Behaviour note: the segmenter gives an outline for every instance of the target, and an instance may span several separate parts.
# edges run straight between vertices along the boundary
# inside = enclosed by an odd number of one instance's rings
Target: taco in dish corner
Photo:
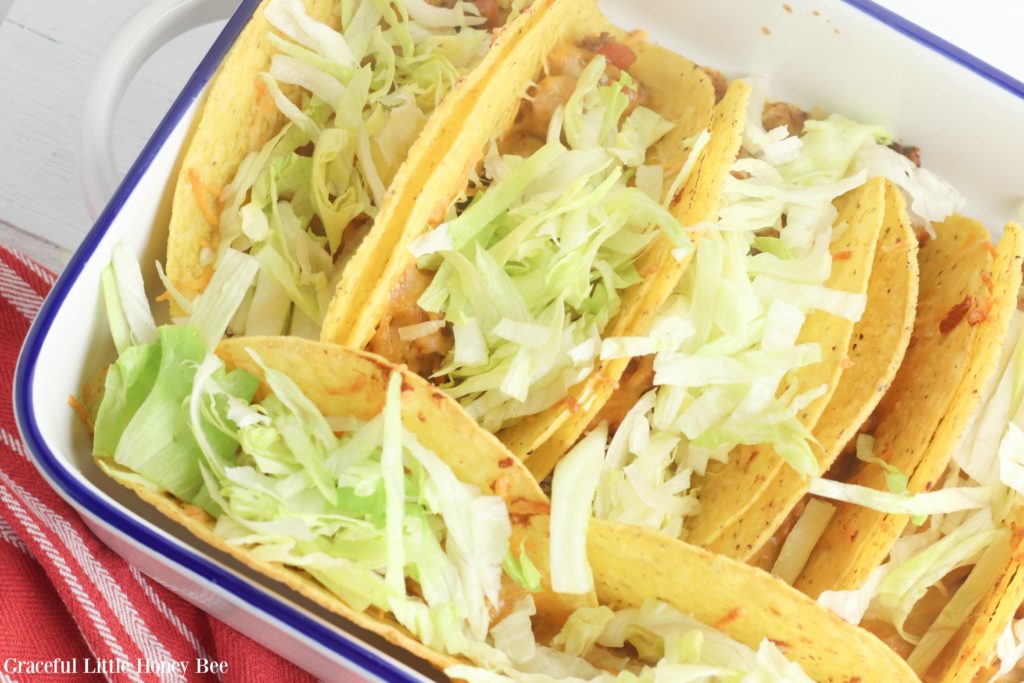
[[[869,633],[851,626],[765,572],[643,530],[599,521],[573,546],[588,547],[595,591],[574,597],[553,593],[550,567],[564,559],[551,541],[548,500],[526,469],[451,399],[416,375],[370,354],[293,338],[237,338],[221,342],[212,354],[214,334],[188,326],[140,327],[118,302],[139,302],[129,277],[104,280],[104,296],[119,356],[109,373],[96,423],[95,456],[101,469],[203,541],[341,617],[380,636],[460,680],[546,682],[570,679],[583,681],[728,680],[750,676],[771,681],[850,681],[853,668],[871,680],[913,681],[908,667]]]
[[[687,60],[610,26],[590,0],[556,1],[510,55],[502,73],[476,101],[471,126],[460,131],[410,216],[402,241],[390,255],[376,246],[377,231],[371,232],[342,281],[324,328],[323,339],[373,351],[431,378],[519,456],[528,458],[566,419],[595,411],[627,361],[601,361],[597,355],[602,337],[640,334],[678,277],[691,251],[686,226],[704,221],[709,195],[724,173],[716,161],[729,153],[718,149],[729,141],[706,136],[715,100],[708,76]]]
[[[893,386],[877,410],[872,427],[857,439],[857,455],[810,489],[828,500],[804,512],[797,525],[831,508],[818,533],[799,542],[804,560],[793,585],[886,640],[927,681],[986,681],[1014,670],[1022,656],[1016,613],[1024,597],[1024,548],[1020,531],[1024,516],[1020,427],[1021,330],[1024,324],[1018,305],[1024,247],[1020,228],[1011,223],[995,248],[981,223],[957,216],[935,227],[936,235],[921,251],[922,300],[910,350]]]
[[[261,265],[254,279],[240,284],[249,290],[228,331],[232,334],[288,334],[317,338],[336,282],[362,238],[374,223],[400,224],[408,207],[400,198],[420,192],[421,167],[432,165],[435,148],[464,123],[463,113],[475,90],[525,31],[543,15],[548,2],[530,8],[528,0],[434,1],[420,0],[264,0],[217,73],[184,158],[174,194],[164,280],[175,316],[193,315],[192,300],[205,289],[232,249],[252,255]]]

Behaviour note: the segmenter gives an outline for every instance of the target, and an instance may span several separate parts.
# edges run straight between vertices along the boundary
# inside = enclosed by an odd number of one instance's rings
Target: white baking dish
[[[127,240],[141,257],[156,293],[154,261],[163,257],[171,182],[198,100],[218,64],[259,2],[244,0],[120,186],[51,293],[27,339],[18,367],[14,399],[19,424],[36,464],[51,484],[114,550],[181,595],[318,676],[333,681],[342,666],[385,680],[424,680],[438,675],[365,633],[341,624],[307,601],[253,575],[238,564],[200,544],[99,473],[91,460],[89,439],[65,402],[114,357],[99,299],[99,274],[114,244]],[[997,233],[1005,221],[1016,218],[1021,198],[1016,164],[1024,155],[1024,85],[867,0],[766,2],[758,0],[604,0],[609,17],[625,28],[645,28],[652,38],[701,63],[721,68],[728,76],[755,74],[769,78],[771,96],[885,125],[903,142],[921,146],[925,163],[960,189],[969,200],[965,211],[988,222]],[[177,0],[182,4],[200,5],[196,0]]]

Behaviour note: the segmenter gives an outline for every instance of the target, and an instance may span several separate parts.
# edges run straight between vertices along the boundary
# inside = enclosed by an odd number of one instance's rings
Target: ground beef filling
[[[728,88],[728,82],[724,75],[719,71],[710,67],[703,66],[699,68],[708,76],[714,90],[716,103],[720,102],[723,98]]]
[[[424,311],[417,302],[430,283],[433,275],[432,271],[422,271],[414,267],[409,269],[392,292],[390,305],[387,316],[382,320],[368,345],[367,349],[397,363],[404,363],[414,372],[422,376],[430,376],[440,367],[454,344],[450,329],[442,328],[431,334],[410,341],[402,340],[400,332],[402,328],[443,318],[442,316]]]
[[[799,107],[789,103],[778,101],[766,103],[762,116],[762,125],[767,132],[784,125],[791,136],[800,136],[803,132],[805,123],[811,115]]]

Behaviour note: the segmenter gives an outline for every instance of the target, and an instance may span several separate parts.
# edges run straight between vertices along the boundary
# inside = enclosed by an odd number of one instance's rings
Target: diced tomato
[[[605,57],[614,65],[620,69],[627,70],[634,64],[637,59],[636,53],[629,47],[613,40],[611,40],[600,47],[597,52]]]
[[[967,314],[972,305],[972,301],[971,297],[967,296],[959,303],[952,307],[944,318],[940,323],[939,327],[941,334],[947,334],[957,327]]]
[[[487,26],[493,28],[497,27],[500,23],[500,6],[498,0],[476,0],[475,4],[483,17],[487,19]]]

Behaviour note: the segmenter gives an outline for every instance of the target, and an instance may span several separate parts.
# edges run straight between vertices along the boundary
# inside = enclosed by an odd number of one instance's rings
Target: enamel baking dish
[[[52,291],[26,341],[17,371],[14,400],[19,424],[34,461],[47,480],[115,551],[185,598],[325,680],[335,680],[341,667],[386,681],[443,680],[440,675],[374,637],[345,624],[298,596],[253,574],[234,561],[202,545],[99,472],[92,461],[90,439],[66,403],[115,356],[99,297],[99,274],[116,242],[128,242],[141,257],[151,294],[160,291],[153,261],[163,258],[171,192],[177,163],[201,97],[217,66],[257,6],[257,0],[242,0],[221,34],[113,196]],[[604,0],[603,6],[613,21],[626,29],[644,28],[652,39],[731,76],[756,75],[768,78],[769,96],[887,126],[902,143],[920,146],[925,164],[955,185],[969,199],[964,212],[988,223],[997,235],[1004,223],[1017,217],[1020,203],[1019,162],[1024,155],[1024,85],[867,0],[778,0]],[[109,122],[132,66],[180,30],[212,20],[231,3],[224,0],[158,0],[142,10],[110,45],[119,58],[101,61],[100,90],[83,114],[83,183],[94,206],[116,176],[109,154]]]

